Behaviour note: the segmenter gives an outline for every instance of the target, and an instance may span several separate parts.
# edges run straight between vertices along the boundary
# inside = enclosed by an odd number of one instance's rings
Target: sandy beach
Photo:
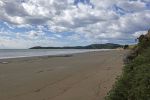
[[[100,51],[77,54],[74,54],[70,56],[50,57],[51,56],[43,57],[21,58],[12,59],[4,60],[0,60],[0,62],[6,62],[4,63],[0,63],[0,100],[103,100],[107,93],[111,88],[114,83],[117,76],[121,74],[122,69],[123,65],[123,55],[127,52],[123,50],[113,50],[109,51]]]

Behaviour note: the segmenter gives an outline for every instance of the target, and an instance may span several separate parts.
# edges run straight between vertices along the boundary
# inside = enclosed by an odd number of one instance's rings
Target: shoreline
[[[1,58],[0,57],[0,62],[1,64],[4,60],[5,63],[5,61],[18,60],[32,59],[36,59],[40,58],[38,59],[47,58],[60,57],[69,57],[75,55],[87,53],[98,52],[108,51],[119,50],[117,49],[99,49],[101,50],[92,51],[80,52],[76,53],[64,54],[48,55],[36,56],[29,56],[15,57]]]
[[[117,76],[121,74],[122,70],[123,62],[123,57],[126,52],[127,51],[121,50],[111,50],[109,51],[99,51],[82,53],[74,54],[71,56],[63,57],[65,56],[59,57],[35,57],[25,58],[9,59],[9,62],[5,64],[0,64],[0,99],[5,100],[104,100],[104,98],[108,92],[112,87],[115,81]]]

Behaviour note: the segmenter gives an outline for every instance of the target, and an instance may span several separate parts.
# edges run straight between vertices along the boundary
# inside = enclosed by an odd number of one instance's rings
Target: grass
[[[134,60],[124,67],[122,76],[119,77],[116,83],[111,91],[109,92],[107,98],[106,96],[106,100],[150,100],[150,48],[144,50],[142,54],[136,57]]]
[[[135,46],[133,51],[136,50],[134,53],[136,52],[137,54],[134,59],[133,59],[128,63],[124,66],[122,75],[119,77],[118,77],[116,82],[112,89],[108,94],[106,98],[106,100],[150,100],[150,39],[146,40],[144,40],[145,38],[144,39],[140,41],[136,47]],[[131,55],[132,57],[132,54]]]

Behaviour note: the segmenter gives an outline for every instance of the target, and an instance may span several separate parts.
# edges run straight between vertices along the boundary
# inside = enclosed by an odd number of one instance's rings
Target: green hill
[[[110,43],[105,43],[107,44],[93,44],[85,46],[76,46],[68,47],[70,46],[66,47],[44,47],[38,46],[30,48],[31,49],[115,49],[120,47],[124,47],[122,45]]]

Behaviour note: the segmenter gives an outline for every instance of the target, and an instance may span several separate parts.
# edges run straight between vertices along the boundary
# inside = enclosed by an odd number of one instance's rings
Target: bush
[[[106,100],[150,100],[150,47],[149,49],[145,50],[143,54],[138,56],[138,57],[134,59],[131,63],[125,66],[123,70],[123,74],[117,81],[115,85],[111,91],[109,92],[107,98],[106,96]]]
[[[127,49],[129,48],[129,45],[123,45],[125,46],[122,48]]]
[[[118,78],[115,84],[112,89],[108,94],[106,98],[106,100],[150,100],[150,38],[147,38],[146,35],[142,35],[139,39],[139,43],[138,45],[133,51],[127,59],[131,61],[125,65],[123,71],[122,75]],[[128,58],[133,58],[131,59]]]

